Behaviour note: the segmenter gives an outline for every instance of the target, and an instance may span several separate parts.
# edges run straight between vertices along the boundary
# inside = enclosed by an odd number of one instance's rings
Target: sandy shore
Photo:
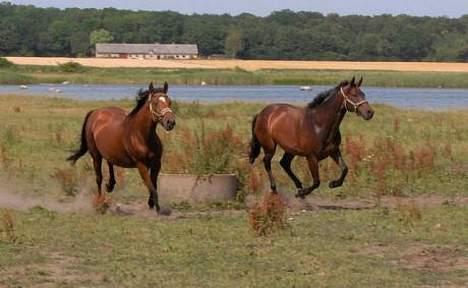
[[[156,68],[177,69],[181,68],[190,69],[233,69],[237,67],[242,69],[251,71],[263,69],[280,69],[345,70],[409,71],[424,72],[468,72],[468,63],[413,62],[360,62],[338,61],[292,61],[258,60],[149,60],[127,59],[80,58],[47,57],[5,57],[10,61],[16,64],[23,65],[56,65],[72,61],[79,63],[85,66],[109,68],[115,67],[138,68]]]

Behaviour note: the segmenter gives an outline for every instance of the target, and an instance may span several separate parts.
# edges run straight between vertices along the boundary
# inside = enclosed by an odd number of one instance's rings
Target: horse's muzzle
[[[374,111],[372,110],[367,110],[366,112],[362,114],[362,116],[365,120],[369,120],[373,118],[374,114]]]
[[[163,126],[167,131],[171,131],[175,126],[176,125],[176,121],[172,119],[169,120],[165,121],[164,120]]]

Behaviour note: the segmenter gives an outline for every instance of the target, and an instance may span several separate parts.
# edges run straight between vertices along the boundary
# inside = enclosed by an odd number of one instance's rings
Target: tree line
[[[119,10],[113,8],[99,9],[77,9],[38,8],[30,5],[16,5],[6,2],[0,2],[0,55],[41,56],[92,56],[95,42],[136,43],[197,43],[202,56],[220,54],[230,57],[249,59],[345,60],[462,61],[468,61],[468,14],[458,18],[436,17],[419,17],[404,15],[361,16],[357,15],[341,16],[334,14],[325,15],[315,12],[295,12],[288,10],[276,11],[265,17],[260,17],[245,13],[235,16],[226,14],[220,15],[199,14],[187,15],[169,11],[162,12]]]

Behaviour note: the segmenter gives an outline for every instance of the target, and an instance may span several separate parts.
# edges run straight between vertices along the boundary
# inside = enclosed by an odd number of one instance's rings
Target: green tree
[[[19,34],[17,32],[14,26],[3,21],[0,24],[1,29],[0,30],[0,55],[7,55],[12,53],[19,48],[20,38]]]
[[[85,32],[81,31],[79,32],[73,33],[70,38],[70,40],[71,52],[73,56],[84,56],[88,54],[89,50],[89,37],[87,33]]]
[[[95,30],[90,33],[89,42],[91,46],[95,46],[95,44],[100,43],[107,43],[112,42],[114,38],[110,32],[104,29],[98,29],[100,30]]]
[[[240,31],[236,29],[232,29],[228,34],[225,40],[224,48],[224,52],[227,56],[232,58],[236,58],[238,54],[243,48],[243,42],[242,35]]]

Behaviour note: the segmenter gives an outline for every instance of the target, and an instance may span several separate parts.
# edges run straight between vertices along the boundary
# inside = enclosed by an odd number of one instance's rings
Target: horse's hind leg
[[[106,185],[106,189],[109,193],[113,191],[116,183],[114,172],[114,168],[112,164],[108,161],[107,161],[109,173],[109,181]]]
[[[103,176],[102,173],[102,156],[100,155],[93,155],[93,165],[95,170],[96,178],[96,182],[98,190],[98,196],[101,197],[102,193],[101,189]]]
[[[343,183],[346,176],[348,172],[348,169],[339,149],[335,150],[330,156],[338,166],[339,166],[341,170],[341,174],[339,178],[330,182],[329,185],[330,188],[334,188],[342,186]]]
[[[299,191],[296,195],[296,197],[305,198],[305,196],[309,194],[314,190],[320,186],[319,169],[317,156],[316,158],[315,155],[309,155],[307,158],[308,165],[313,179],[313,183],[312,186],[303,189]]]
[[[291,163],[295,156],[292,154],[285,152],[280,162],[280,164],[290,178],[291,178],[295,185],[298,190],[302,189],[303,187],[302,183],[301,182],[293,172],[291,169]]]
[[[264,147],[264,155],[265,153],[263,160],[265,169],[267,172],[269,178],[270,184],[271,189],[273,193],[277,193],[276,187],[276,183],[272,174],[271,167],[271,161],[275,153],[275,148],[276,148],[274,144],[273,148],[267,149],[269,148]]]

